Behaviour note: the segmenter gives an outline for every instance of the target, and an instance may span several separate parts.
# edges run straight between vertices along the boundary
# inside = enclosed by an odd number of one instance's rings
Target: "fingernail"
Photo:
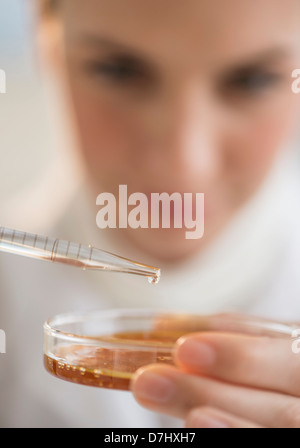
[[[174,385],[171,379],[153,372],[145,371],[140,374],[135,381],[134,388],[136,395],[140,398],[149,401],[157,403],[165,403],[169,402],[173,394],[174,390]]]
[[[216,358],[216,354],[214,349],[209,345],[201,341],[195,340],[195,338],[188,338],[188,339],[183,340],[182,344],[179,340],[179,345],[177,355],[178,360],[183,364],[194,368],[201,369],[206,369],[212,366],[215,362]]]

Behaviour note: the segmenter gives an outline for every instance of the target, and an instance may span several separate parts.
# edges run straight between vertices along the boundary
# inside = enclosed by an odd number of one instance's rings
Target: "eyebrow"
[[[107,48],[105,49],[113,50],[120,53],[132,54],[134,53],[138,56],[142,57],[143,56],[138,48],[133,46],[121,43],[113,39],[98,35],[89,33],[83,33],[77,40],[79,44],[83,44],[92,47]]]
[[[276,46],[278,47],[273,47],[259,52],[255,54],[250,54],[235,61],[229,64],[227,71],[233,70],[241,71],[249,69],[253,69],[267,65],[278,61],[287,59],[292,56],[293,52],[288,48],[281,46]]]
[[[229,72],[233,70],[238,71],[251,70],[277,61],[283,59],[287,59],[295,53],[287,46],[280,45],[261,50],[242,57],[234,61],[229,62],[227,67],[223,68],[223,71],[228,71]],[[77,38],[78,44],[83,44],[92,47],[116,51],[116,53],[122,53],[135,58],[136,59],[145,60],[145,55],[141,53],[140,49],[117,41],[112,38],[86,32]]]

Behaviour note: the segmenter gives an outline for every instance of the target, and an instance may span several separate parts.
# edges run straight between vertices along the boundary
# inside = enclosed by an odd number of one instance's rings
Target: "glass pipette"
[[[160,269],[155,267],[145,265],[99,249],[89,246],[53,238],[46,237],[6,228],[0,226],[0,252],[6,252],[56,263],[60,263],[89,270],[109,271],[139,275],[147,277],[150,283],[158,283],[160,276]]]

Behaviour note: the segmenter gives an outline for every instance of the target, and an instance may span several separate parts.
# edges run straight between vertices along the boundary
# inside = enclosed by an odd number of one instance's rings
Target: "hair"
[[[53,11],[57,3],[57,0],[41,0],[41,8],[43,12],[47,14]]]

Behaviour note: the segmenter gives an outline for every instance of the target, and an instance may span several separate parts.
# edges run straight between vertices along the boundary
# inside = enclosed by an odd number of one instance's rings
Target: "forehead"
[[[202,57],[216,55],[222,60],[223,55],[242,58],[243,54],[254,52],[273,46],[294,45],[300,41],[300,0],[230,0],[230,6],[223,0],[84,0],[62,0],[62,13],[66,29],[66,35],[69,40],[77,40],[82,35],[95,35],[106,37],[123,45],[154,56],[159,54],[167,56],[169,52],[175,51],[187,57],[194,57],[196,50]]]

